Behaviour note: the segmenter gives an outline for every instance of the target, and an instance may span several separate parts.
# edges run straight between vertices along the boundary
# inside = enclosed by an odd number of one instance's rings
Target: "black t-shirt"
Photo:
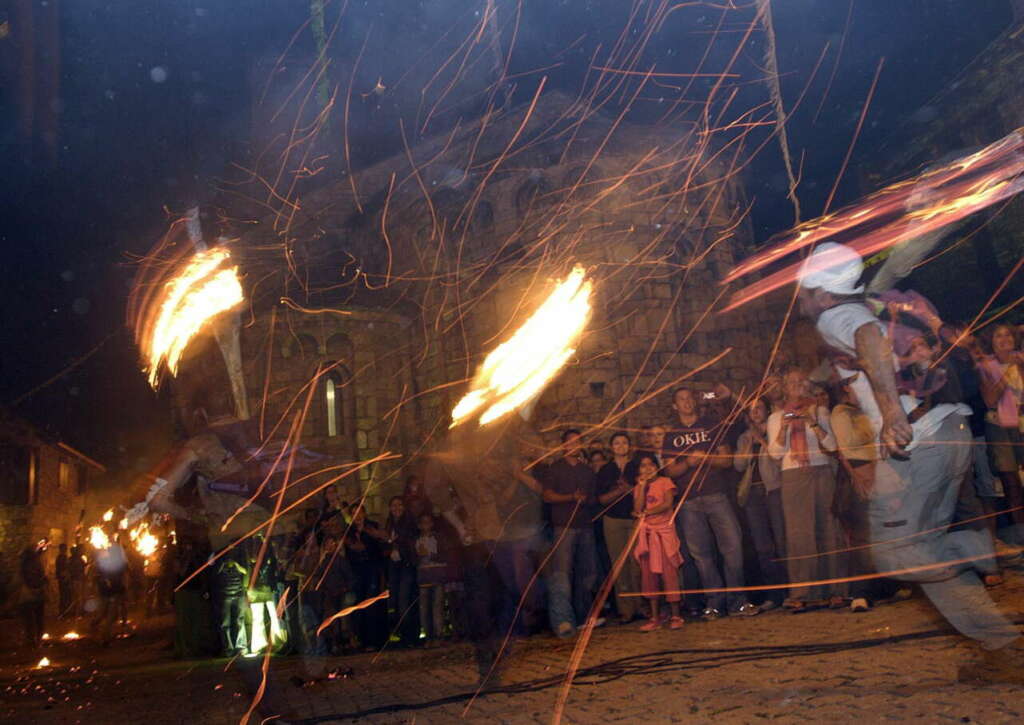
[[[602,496],[619,485],[619,480],[626,477],[626,471],[619,468],[615,460],[611,460],[602,467],[597,473],[596,488],[597,495]],[[615,501],[604,504],[599,504],[602,510],[608,506],[605,515],[611,518],[624,519],[632,519],[633,496],[627,493]],[[630,468],[628,462],[626,468]]]
[[[581,491],[586,495],[586,499],[577,506],[577,501],[549,504],[550,518],[553,526],[560,527],[582,528],[590,525],[597,512],[595,494],[595,475],[590,466],[582,462],[574,464],[570,463],[563,457],[551,465],[546,472],[542,481],[544,489],[565,495]]]
[[[718,420],[705,416],[700,416],[691,426],[685,427],[677,420],[669,429],[665,437],[662,452],[662,461],[666,467],[680,454],[707,452],[714,454],[718,446],[726,445],[726,438]],[[687,497],[691,498],[714,494],[725,494],[727,487],[723,470],[710,465],[715,461],[707,461]],[[673,479],[680,495],[684,495],[694,474],[694,469],[688,469],[681,477]]]

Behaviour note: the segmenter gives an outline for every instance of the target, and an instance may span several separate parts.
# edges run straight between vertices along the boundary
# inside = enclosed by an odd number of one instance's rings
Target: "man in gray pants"
[[[828,243],[820,245],[803,265],[799,276],[801,309],[815,321],[822,340],[836,352],[835,369],[841,378],[851,380],[850,386],[877,433],[882,450],[889,457],[877,463],[869,513],[874,558],[878,568],[894,577],[920,583],[927,596],[954,627],[980,644],[984,654],[977,664],[961,667],[960,680],[1024,684],[1024,641],[1018,628],[999,611],[984,588],[972,562],[992,555],[991,543],[975,531],[946,531],[952,520],[960,483],[970,463],[970,432],[964,417],[970,409],[953,403],[923,404],[918,399],[897,393],[894,356],[884,327],[863,302],[864,287],[858,283],[864,268],[859,254],[840,244]]]

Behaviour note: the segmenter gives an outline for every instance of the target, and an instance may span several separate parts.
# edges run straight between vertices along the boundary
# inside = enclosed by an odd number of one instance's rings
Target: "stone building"
[[[102,465],[65,443],[44,435],[25,422],[4,416],[0,421],[0,608],[11,605],[11,595],[17,591],[19,580],[19,559],[23,549],[45,538],[50,542],[45,561],[52,584],[54,564],[59,543],[72,544],[86,507],[86,499],[92,482],[107,470]]]
[[[692,378],[700,387],[723,381],[738,390],[759,380],[775,328],[775,316],[758,303],[723,317],[712,312],[725,291],[717,282],[749,249],[744,191],[735,167],[740,151],[716,140],[697,123],[669,128],[635,125],[598,112],[575,100],[551,93],[532,108],[513,108],[426,140],[350,177],[342,173],[326,184],[317,178],[299,180],[289,201],[270,195],[262,205],[277,212],[249,222],[230,247],[244,272],[249,307],[240,315],[239,334],[247,408],[262,437],[282,436],[318,370],[330,369],[317,380],[303,432],[303,445],[336,461],[365,460],[387,451],[403,458],[367,467],[342,483],[351,497],[370,486],[371,510],[379,510],[417,460],[444,436],[451,409],[486,353],[503,341],[574,264],[583,264],[596,282],[594,313],[575,357],[538,400],[535,423],[554,442],[562,425],[586,427],[594,437],[668,419],[672,388],[694,370],[731,348],[718,362]],[[174,384],[181,414],[187,417],[198,399],[208,408],[231,407],[224,366],[212,337],[194,343]]]

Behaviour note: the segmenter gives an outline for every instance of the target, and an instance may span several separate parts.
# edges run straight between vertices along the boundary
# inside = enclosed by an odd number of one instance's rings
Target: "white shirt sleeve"
[[[780,410],[770,414],[767,424],[768,454],[775,459],[782,459],[786,452],[786,444],[778,445],[776,442],[780,430],[782,419],[782,414]]]

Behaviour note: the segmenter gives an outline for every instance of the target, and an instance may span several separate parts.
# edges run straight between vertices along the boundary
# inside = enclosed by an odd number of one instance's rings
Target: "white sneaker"
[[[865,612],[870,609],[870,605],[866,598],[858,597],[852,600],[850,604],[850,610],[853,612]]]

